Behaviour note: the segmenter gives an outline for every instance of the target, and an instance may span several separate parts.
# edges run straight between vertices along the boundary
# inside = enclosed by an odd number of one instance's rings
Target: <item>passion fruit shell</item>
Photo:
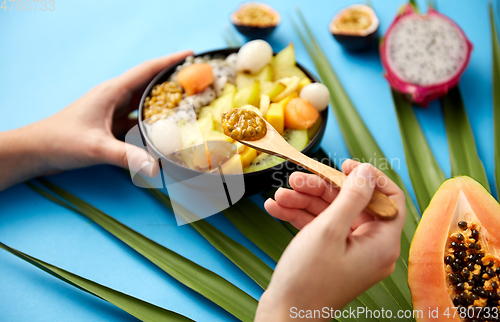
[[[329,29],[335,39],[346,49],[352,51],[363,51],[374,47],[378,39],[379,19],[372,8],[363,4],[355,4],[341,10],[335,15],[330,24]]]
[[[230,18],[232,23],[241,34],[249,38],[254,39],[264,38],[271,34],[281,21],[281,16],[277,11],[267,4],[255,2],[249,2],[241,5],[236,11],[231,14]]]

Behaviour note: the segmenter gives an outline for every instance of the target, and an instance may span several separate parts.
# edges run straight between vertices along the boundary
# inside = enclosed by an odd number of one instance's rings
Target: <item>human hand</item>
[[[335,188],[316,175],[295,172],[290,177],[289,182],[293,190],[279,189],[275,195],[276,201],[270,199],[266,201],[265,208],[272,215],[282,220],[288,221],[301,230],[286,249],[278,263],[269,286],[260,301],[255,321],[290,321],[295,314],[291,309],[302,310],[321,310],[325,307],[334,310],[340,310],[362,293],[378,282],[392,274],[400,251],[400,238],[406,215],[405,196],[399,187],[371,165],[348,160],[342,164],[343,172],[348,175],[341,191]],[[399,209],[398,217],[391,221],[382,221],[370,215],[364,211],[370,200],[375,188],[395,201]],[[327,319],[318,317],[317,321]]]
[[[142,94],[152,78],[169,65],[192,54],[192,51],[185,51],[147,61],[131,69],[119,76],[104,82],[92,89],[83,96],[56,114],[41,121],[16,130],[0,133],[0,189],[36,176],[54,173],[61,171],[105,163],[127,168],[131,162],[134,168],[149,176],[155,175],[158,171],[158,164],[142,149],[118,140],[114,137],[125,134],[138,121],[128,119],[129,113],[138,107]]]

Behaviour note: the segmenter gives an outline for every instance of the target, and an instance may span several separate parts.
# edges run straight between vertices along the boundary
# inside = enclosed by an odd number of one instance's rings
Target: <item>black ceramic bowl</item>
[[[164,156],[156,149],[147,136],[145,127],[143,123],[143,107],[145,99],[150,93],[154,85],[163,83],[169,79],[170,75],[174,73],[177,67],[185,61],[183,60],[169,66],[162,71],[151,81],[142,96],[138,110],[139,129],[144,142],[148,149],[152,153],[165,164],[161,164],[162,168],[174,179],[184,180],[201,175],[203,173],[182,166],[170,160]],[[245,186],[245,195],[253,195],[273,185],[280,185],[287,182],[287,175],[298,168],[296,165],[288,161],[273,167],[254,172],[244,174]],[[302,151],[305,154],[310,156],[319,150],[321,141],[323,137],[327,122],[328,114],[328,108],[321,113],[322,119],[322,123],[318,131],[308,144]],[[228,49],[215,50],[195,55],[202,56],[208,55],[212,56],[227,56],[230,54],[238,52],[239,48],[230,48]],[[297,66],[314,82],[320,82],[317,78],[297,62]]]

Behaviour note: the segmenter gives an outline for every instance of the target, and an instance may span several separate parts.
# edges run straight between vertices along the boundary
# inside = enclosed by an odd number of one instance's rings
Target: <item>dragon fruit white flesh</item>
[[[386,77],[392,88],[404,94],[415,104],[426,107],[430,101],[446,95],[449,89],[457,84],[469,61],[472,45],[460,27],[452,20],[433,9],[429,9],[428,13],[424,15],[417,13],[409,3],[402,10],[389,28],[380,46],[382,64],[386,72]]]

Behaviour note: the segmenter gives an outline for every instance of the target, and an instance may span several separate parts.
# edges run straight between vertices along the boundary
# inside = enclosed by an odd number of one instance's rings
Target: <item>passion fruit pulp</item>
[[[372,48],[378,39],[377,33],[379,25],[379,19],[371,7],[361,4],[355,4],[343,9],[335,15],[329,26],[330,31],[336,40],[345,48],[352,51],[360,51]]]
[[[230,18],[232,23],[239,32],[245,36],[252,39],[264,38],[271,34],[280,22],[281,18],[279,13],[270,6],[263,3],[252,2],[242,4],[236,11],[232,13]]]

